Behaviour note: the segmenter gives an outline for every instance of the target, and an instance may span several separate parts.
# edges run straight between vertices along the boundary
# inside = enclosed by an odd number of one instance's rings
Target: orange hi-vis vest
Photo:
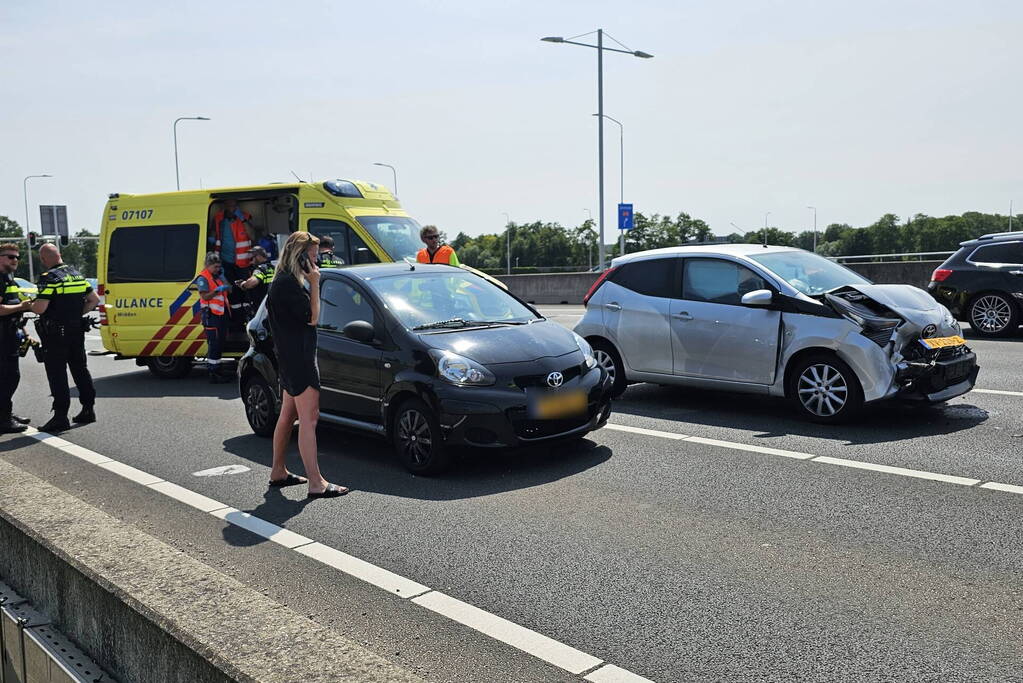
[[[234,218],[230,224],[235,243],[235,265],[240,268],[248,267],[251,263],[251,250],[252,242],[242,220]],[[215,237],[215,250],[219,253],[221,249],[221,225],[224,218],[224,211],[219,211],[214,215]],[[250,214],[242,212],[246,220],[251,218]]]
[[[432,259],[427,248],[420,249],[417,255],[417,262],[422,263],[438,263],[450,265],[451,257],[454,253],[454,249],[447,245],[443,245],[433,254]]]
[[[220,316],[224,316],[228,308],[228,298],[226,292],[222,291],[217,293],[209,300],[205,300],[200,297],[200,304],[202,309],[209,309],[212,314]],[[198,276],[207,282],[208,292],[212,292],[219,286],[224,283],[213,276],[208,269],[204,269]]]

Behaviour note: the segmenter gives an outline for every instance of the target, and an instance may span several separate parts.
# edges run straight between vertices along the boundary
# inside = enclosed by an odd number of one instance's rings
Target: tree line
[[[954,251],[961,242],[987,234],[1009,230],[1009,216],[967,211],[961,215],[938,217],[917,214],[903,221],[895,214],[886,214],[869,226],[855,227],[845,223],[832,223],[816,232],[817,253],[826,256]],[[460,232],[450,243],[463,263],[487,271],[502,272],[506,269],[507,241],[510,237],[513,272],[535,272],[540,269],[565,270],[583,270],[596,265],[598,236],[594,220],[588,219],[574,228],[541,221],[529,223],[508,223],[507,232],[472,237]],[[716,237],[706,222],[682,211],[674,216],[657,214],[646,215],[637,212],[634,217],[634,229],[626,233],[626,253],[699,242],[760,243],[764,242],[764,229]],[[766,228],[768,244],[814,250],[814,231],[789,231],[773,226]],[[608,258],[619,255],[619,247],[617,241],[606,245]],[[1013,217],[1013,228],[1023,229],[1018,217]],[[610,232],[617,237],[617,229]]]
[[[74,266],[81,272],[83,277],[97,278],[97,264],[98,240],[76,240],[72,238],[68,245],[61,248],[61,254],[64,262]],[[29,279],[29,264],[26,256],[28,252],[24,237],[25,233],[21,225],[16,221],[0,214],[0,242],[10,241],[14,238],[21,238],[22,242],[14,242],[20,246],[21,259],[14,275],[21,278]],[[37,251],[33,250],[32,255],[34,272],[36,279],[43,270]],[[74,237],[97,237],[96,233],[83,229],[75,233]]]

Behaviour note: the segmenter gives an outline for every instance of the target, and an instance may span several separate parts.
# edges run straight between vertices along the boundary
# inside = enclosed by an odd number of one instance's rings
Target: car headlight
[[[588,342],[574,331],[573,336],[579,349],[583,354],[585,363],[588,369],[594,368],[597,364],[592,348]]]
[[[486,368],[474,360],[446,351],[430,351],[437,363],[437,369],[439,377],[453,384],[461,386],[486,386],[493,385],[497,378]]]

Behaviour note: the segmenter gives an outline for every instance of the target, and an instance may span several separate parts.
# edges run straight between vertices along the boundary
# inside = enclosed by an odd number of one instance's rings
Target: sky
[[[249,2],[71,2],[4,0],[0,5],[0,213],[24,223],[23,177],[51,173],[28,183],[31,227],[39,227],[38,204],[67,204],[71,230],[97,230],[107,194],[174,191],[173,120],[201,114],[212,120],[178,123],[178,151],[182,188],[230,186],[301,179],[356,178],[393,186],[391,171],[373,162],[395,166],[401,204],[422,223],[435,223],[450,236],[502,231],[507,218],[519,223],[541,220],[573,226],[598,213],[596,49],[540,41],[541,36],[575,36],[602,29],[629,48],[654,54],[653,60],[606,52],[604,62],[604,112],[624,123],[624,199],[644,214],[686,212],[707,222],[718,235],[770,225],[797,231],[811,228],[816,205],[819,227],[836,222],[867,226],[885,213],[947,215],[973,210],[1004,214],[1023,205],[1023,184],[1019,179],[1023,2],[993,0],[727,1],[529,1]],[[615,206],[620,198],[619,127],[608,122],[605,126],[605,209],[608,243],[615,239]]]

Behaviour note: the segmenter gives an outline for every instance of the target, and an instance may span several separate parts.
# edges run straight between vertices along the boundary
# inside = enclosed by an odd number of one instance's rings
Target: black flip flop
[[[322,492],[317,493],[311,492],[306,496],[309,498],[331,498],[343,496],[350,492],[349,488],[330,483],[327,488]]]
[[[289,473],[285,479],[279,480],[269,480],[269,487],[283,487],[309,483],[305,478]]]

